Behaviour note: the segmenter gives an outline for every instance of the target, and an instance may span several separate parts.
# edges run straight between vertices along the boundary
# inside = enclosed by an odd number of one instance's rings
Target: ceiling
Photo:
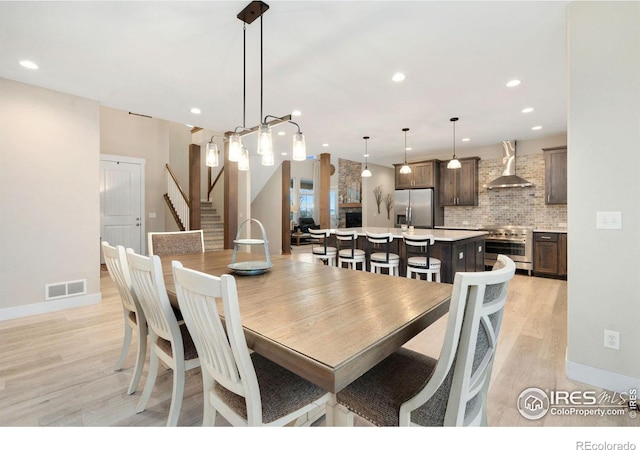
[[[423,1],[267,1],[270,7],[263,17],[263,115],[281,116],[299,109],[303,114],[295,119],[306,137],[308,154],[326,153],[353,160],[363,160],[365,134],[372,164],[390,165],[404,160],[404,135],[401,129],[407,127],[408,161],[450,152],[454,141],[450,118],[456,116],[456,149],[493,145],[506,139],[523,140],[566,133],[566,1],[451,2]],[[250,1],[18,2],[1,1],[0,12],[0,76],[95,100],[109,107],[222,132],[243,125],[243,23],[235,17]],[[260,123],[260,19],[246,26],[246,127]],[[288,135],[274,138],[279,151],[289,151],[294,126],[285,124],[276,128]],[[17,63],[24,58],[38,63],[39,70],[24,69]],[[406,80],[397,84],[390,79],[395,72],[405,72]],[[513,78],[523,80],[519,87],[509,88],[504,85]],[[194,106],[203,112],[196,116],[189,111]],[[524,115],[522,108],[533,107],[534,111]]]

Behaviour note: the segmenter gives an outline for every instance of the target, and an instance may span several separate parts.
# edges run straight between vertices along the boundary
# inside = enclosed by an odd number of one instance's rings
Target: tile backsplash
[[[534,187],[520,188],[507,188],[488,190],[486,184],[502,175],[502,159],[480,160],[478,168],[479,183],[478,206],[474,207],[445,207],[445,214],[444,225],[450,227],[501,225],[530,226],[536,228],[558,228],[567,223],[567,205],[545,205],[545,168],[544,155],[541,153],[518,156],[516,160],[516,174],[521,177],[533,183]]]

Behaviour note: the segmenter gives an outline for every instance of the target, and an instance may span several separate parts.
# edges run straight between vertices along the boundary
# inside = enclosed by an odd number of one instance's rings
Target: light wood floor
[[[117,292],[106,271],[101,271],[102,302],[97,305],[0,322],[0,426],[165,426],[169,407],[172,378],[171,371],[161,369],[147,410],[137,415],[135,410],[146,376],[146,367],[137,392],[132,395],[125,394],[133,368],[135,353],[133,345],[122,372],[115,372],[114,367],[121,348],[123,333],[122,310]],[[511,283],[494,369],[488,405],[488,417],[490,426],[637,426],[639,422],[628,417],[611,417],[547,416],[539,421],[530,421],[521,417],[516,408],[516,400],[523,389],[530,387],[545,389],[594,389],[567,379],[564,374],[566,327],[567,282],[518,274]],[[199,426],[202,418],[202,386],[200,370],[196,369],[187,374],[184,401],[179,422],[179,426]],[[439,353],[446,316],[408,343],[410,347],[434,356]],[[310,260],[307,250],[302,246],[294,250],[293,259]],[[216,424],[225,425],[224,419],[219,418]],[[358,421],[358,425],[368,425],[363,421]],[[316,425],[324,425],[323,418]]]

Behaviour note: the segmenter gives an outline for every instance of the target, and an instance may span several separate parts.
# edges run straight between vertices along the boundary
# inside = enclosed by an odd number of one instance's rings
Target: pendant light
[[[306,149],[305,138],[303,134],[300,130],[300,128],[297,123],[290,121],[289,122],[297,126],[298,130],[293,136],[293,144],[292,159],[295,161],[302,161],[306,160]]]
[[[361,177],[365,178],[373,176],[371,172],[368,168],[367,162],[368,154],[368,149],[367,144],[369,137],[370,136],[366,136],[362,138],[365,140],[365,156],[364,154],[365,160],[365,169],[361,172]]]
[[[412,171],[411,167],[408,164],[406,160],[407,143],[406,142],[406,132],[409,131],[409,128],[403,128],[402,131],[403,131],[405,135],[404,154],[404,163],[400,170],[401,175],[402,174],[410,174]]]
[[[210,140],[207,144],[206,159],[206,165],[209,167],[219,167],[219,153],[217,145],[214,141],[214,136],[212,136]]]
[[[453,124],[453,157],[449,162],[447,165],[448,170],[449,169],[457,169],[461,168],[461,164],[460,162],[457,158],[455,152],[455,122],[459,120],[457,117],[455,117],[450,119],[450,120]]]
[[[238,163],[238,170],[241,171],[248,171],[249,169],[249,162],[250,162],[248,149],[246,147],[242,147],[242,148],[240,152]]]

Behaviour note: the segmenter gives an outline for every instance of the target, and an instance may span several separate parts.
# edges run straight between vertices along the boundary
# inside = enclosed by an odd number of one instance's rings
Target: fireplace
[[[345,215],[345,224],[347,228],[358,227],[362,227],[362,212],[346,212]]]

